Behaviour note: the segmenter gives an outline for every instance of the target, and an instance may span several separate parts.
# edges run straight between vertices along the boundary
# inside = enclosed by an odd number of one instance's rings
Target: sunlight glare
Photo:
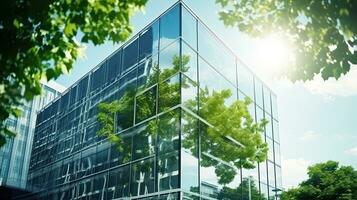
[[[260,66],[265,73],[267,73],[272,76],[278,75],[279,73],[283,72],[284,68],[289,66],[289,61],[290,63],[293,57],[293,50],[291,46],[287,40],[277,34],[276,35],[272,35],[262,39],[259,42],[258,58],[259,60]]]

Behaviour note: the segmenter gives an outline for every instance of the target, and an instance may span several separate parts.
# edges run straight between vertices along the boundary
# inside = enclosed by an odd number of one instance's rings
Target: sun
[[[272,75],[276,75],[282,72],[286,66],[288,67],[294,56],[292,47],[287,39],[278,34],[274,34],[263,38],[259,40],[258,44],[258,48],[257,57],[260,67],[263,71]]]

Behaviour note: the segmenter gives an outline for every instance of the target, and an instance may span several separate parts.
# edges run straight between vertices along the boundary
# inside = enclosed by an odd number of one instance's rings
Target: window
[[[269,186],[273,186],[274,188],[275,184],[275,174],[274,163],[269,161],[267,162],[268,166],[268,176]]]
[[[88,82],[88,76],[87,76],[82,79],[80,81],[78,85],[78,99],[81,99],[85,97],[87,92]]]
[[[182,37],[193,49],[197,50],[197,21],[183,6],[182,8]]]
[[[137,123],[141,122],[141,121],[153,116],[156,114],[156,104],[157,90],[157,86],[155,86],[140,94],[136,97],[136,114],[135,123]]]
[[[90,83],[91,87],[91,92],[96,90],[101,87],[102,87],[105,79],[106,62],[105,61],[102,65],[93,72],[91,74],[91,78]]]
[[[180,11],[180,5],[177,5],[169,11],[162,17],[160,19],[160,49],[162,49],[166,46],[171,43],[177,38],[178,38],[180,33],[179,33]]]
[[[159,28],[159,24],[157,20],[155,23],[141,34],[139,40],[139,61],[149,56],[158,52],[158,46]]]
[[[112,199],[117,198],[129,196],[129,184],[130,170],[130,166],[128,165],[112,170],[109,172],[108,191],[109,189],[108,195],[108,199]]]
[[[270,90],[266,87],[264,87],[264,108],[265,112],[267,112],[270,116],[271,112],[271,105],[270,94]]]
[[[180,42],[176,41],[168,47],[162,51],[160,52],[159,59],[159,68],[160,72],[159,79],[161,81],[171,76],[180,70],[180,58],[179,43]]]
[[[122,73],[124,73],[129,70],[132,66],[138,62],[138,40],[137,38],[134,40],[123,49],[123,60]]]
[[[272,114],[274,119],[278,120],[278,116],[277,101],[277,97],[276,95],[272,93],[271,95],[272,107]]]
[[[137,88],[138,92],[142,91],[158,82],[158,75],[159,71],[158,70],[158,55],[155,55],[151,58],[147,59],[139,65],[137,75]]]
[[[153,155],[155,151],[156,135],[156,133],[153,133],[151,128],[153,128],[151,126],[157,122],[153,120],[144,125],[138,126],[140,127],[135,128],[135,135],[133,136],[132,153],[132,161],[142,158]]]
[[[274,161],[274,156],[273,158],[274,154],[274,150],[273,143],[272,139],[268,138],[266,138],[266,141],[268,145],[269,150],[268,151],[268,158],[270,161]]]
[[[262,82],[258,79],[255,79],[255,101],[257,105],[261,108],[263,108],[263,86]]]
[[[233,84],[236,85],[236,65],[235,56],[229,51],[227,47],[224,46],[222,42],[217,39],[205,26],[199,23],[198,28],[198,51],[200,56],[201,56],[228,80]]]
[[[253,100],[254,98],[254,88],[253,75],[242,63],[238,62],[237,70],[238,76],[238,88],[246,95]]]
[[[269,115],[265,115],[265,119],[269,121],[268,122],[265,126],[265,132],[266,136],[270,138],[271,139],[273,139],[272,124],[272,120],[270,116]]]
[[[277,121],[275,120],[273,120],[273,126],[274,136],[274,140],[278,142],[280,141],[279,134],[279,125]]]
[[[268,161],[263,161],[263,162],[259,164],[260,176],[260,181],[266,184],[268,183],[267,180],[267,167],[266,162]]]
[[[176,75],[159,84],[159,112],[165,111],[180,103],[180,74],[176,74]]]
[[[181,75],[181,90],[182,90],[181,94],[182,102],[183,106],[184,106],[192,111],[197,112],[198,108],[198,97],[197,99],[198,93],[198,87],[197,82],[193,81],[184,75]]]
[[[163,191],[171,189],[174,189],[179,187],[179,170],[178,172],[179,164],[179,157],[178,152],[174,152],[166,155],[162,155],[158,157],[158,164],[157,168],[158,178],[158,187],[159,191]]]
[[[155,159],[152,158],[144,160],[138,162],[131,165],[131,175],[130,192],[131,196],[137,196],[152,193],[155,191],[155,175],[154,164],[154,160]]]
[[[157,142],[158,156],[163,155],[174,151],[178,151],[179,147],[179,126],[180,122],[179,117],[179,109],[175,109],[177,110],[172,111],[160,116],[159,119],[158,126],[159,124],[158,133],[158,144]]]
[[[110,167],[112,167],[127,163],[131,160],[131,152],[132,138],[130,134],[131,133],[126,132],[121,134],[122,141],[119,147],[117,144],[112,144],[110,151]]]
[[[119,76],[121,67],[121,58],[122,50],[118,50],[120,51],[115,52],[115,54],[110,57],[108,61],[107,79],[107,82],[111,83],[113,81]]]
[[[193,117],[189,114],[183,111],[182,112],[182,117],[181,132],[182,138],[181,146],[182,144],[181,151],[181,181],[182,189],[192,192],[197,192],[199,181],[199,173],[198,168],[199,170],[198,157],[198,121]]]
[[[281,165],[281,161],[280,148],[280,144],[279,144],[276,142],[274,142],[274,146],[275,158],[275,164],[282,166]]]
[[[185,42],[182,42],[182,65],[181,69],[183,73],[186,75],[192,80],[196,82],[197,82],[197,53],[190,48]]]
[[[70,101],[69,103],[70,107],[74,105],[76,101],[77,93],[77,86],[73,86],[75,87],[71,88],[70,93]]]

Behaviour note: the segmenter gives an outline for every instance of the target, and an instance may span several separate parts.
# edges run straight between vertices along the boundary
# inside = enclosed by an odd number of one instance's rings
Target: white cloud
[[[319,76],[315,77],[312,81],[308,81],[304,83],[304,85],[308,90],[314,94],[318,94],[330,96],[340,96],[345,97],[350,96],[357,95],[357,66],[352,66],[351,70],[345,75],[336,80],[333,78],[327,79],[329,80],[324,81],[321,76]]]
[[[308,179],[307,170],[308,166],[312,163],[311,162],[300,158],[298,159],[284,159],[282,163],[282,169],[283,187],[286,189],[293,187],[295,187],[304,180]]]
[[[313,131],[309,130],[309,131],[304,132],[302,136],[301,135],[300,140],[307,141],[311,141],[317,139],[321,137],[321,134],[317,133]]]
[[[355,147],[354,147],[346,151],[346,153],[351,154],[349,155],[357,156],[357,146]]]

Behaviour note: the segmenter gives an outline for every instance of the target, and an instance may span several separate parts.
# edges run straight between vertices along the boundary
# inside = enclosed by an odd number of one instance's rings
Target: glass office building
[[[281,188],[281,170],[276,95],[243,64],[185,4],[178,2],[136,35],[77,82],[38,114],[27,188],[39,193],[39,199],[233,199],[277,199],[276,191]],[[249,108],[254,120],[269,119],[262,136],[269,146],[268,160],[259,164],[256,168],[247,170],[238,168],[225,161],[221,148],[234,145],[230,140],[208,137],[214,126],[215,115],[221,111],[209,105],[209,97],[216,96],[223,90],[228,92],[224,98],[215,97],[215,100],[224,101],[224,105],[229,106],[237,99],[251,98],[253,102]],[[95,135],[101,126],[96,119],[100,102],[111,102],[119,99],[121,110],[113,116],[115,132],[122,139],[120,144],[111,143],[104,137]]]
[[[31,102],[26,102],[22,108],[22,114],[18,119],[12,116],[7,119],[5,123],[9,129],[13,131],[17,134],[15,138],[8,139],[5,145],[0,148],[0,186],[7,186],[19,188],[25,188],[27,180],[27,175],[30,158],[33,137],[35,129],[36,113],[48,103],[52,101],[56,97],[60,95],[61,88],[59,86],[49,83],[51,84],[42,85],[43,90],[43,94],[40,96],[36,96]]]

